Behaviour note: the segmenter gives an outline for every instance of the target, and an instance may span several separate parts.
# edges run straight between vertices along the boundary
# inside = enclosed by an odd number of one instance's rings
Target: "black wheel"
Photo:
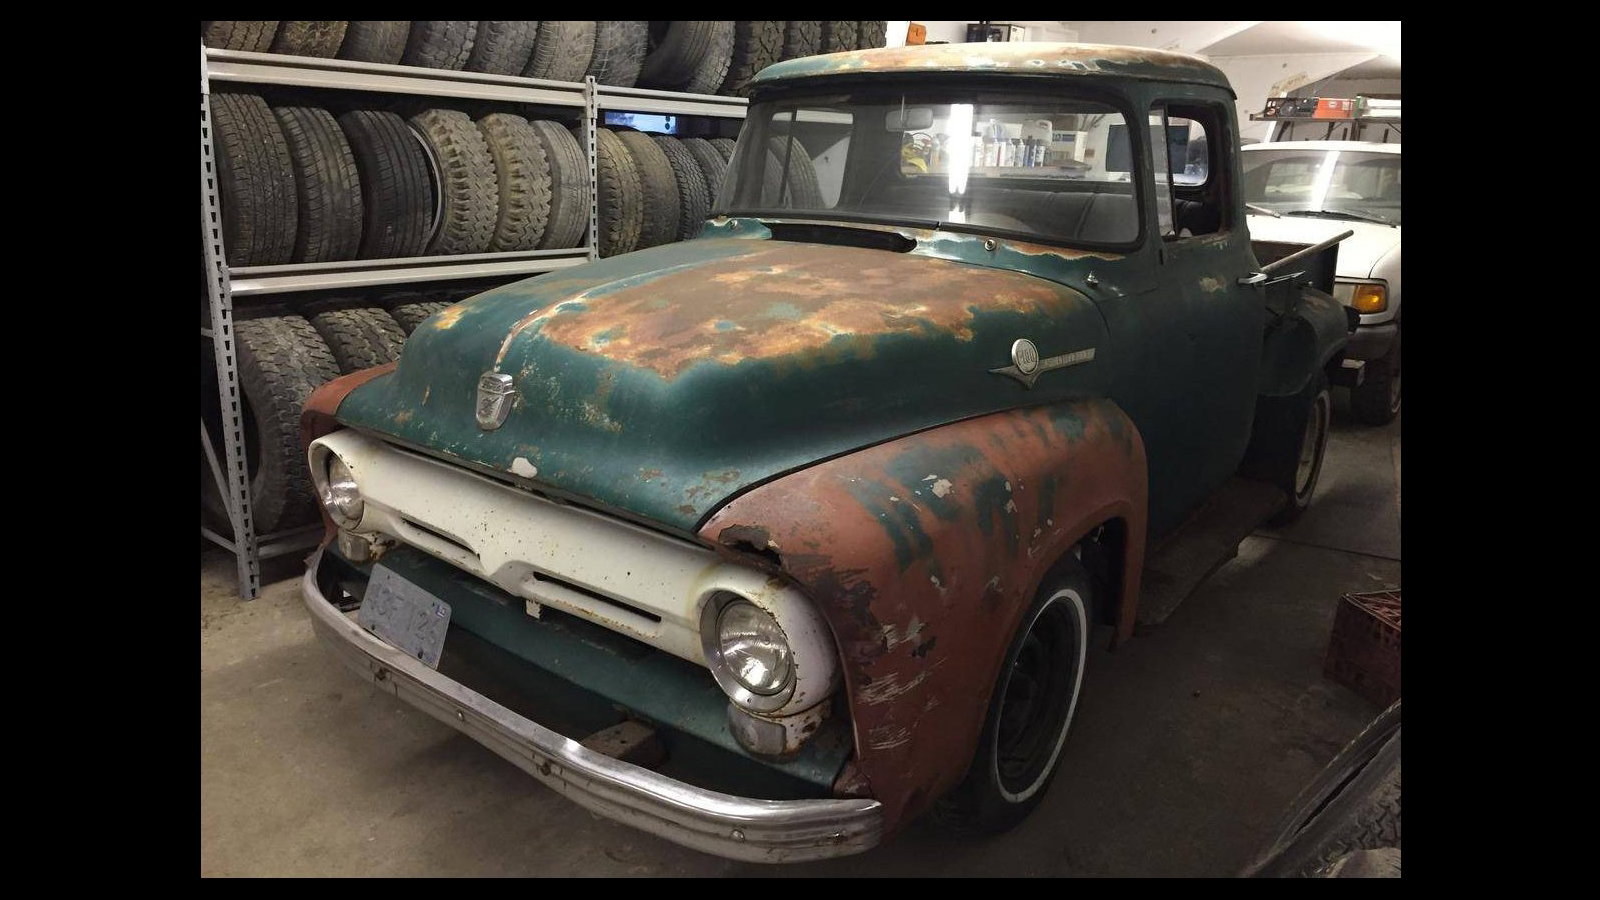
[[[596,134],[599,222],[598,248],[600,256],[609,257],[631,252],[637,247],[645,213],[640,176],[627,147],[618,135],[607,129],[599,129]]]
[[[411,21],[350,21],[348,25],[343,44],[339,47],[338,59],[389,64],[400,64],[409,36]]]
[[[634,86],[638,80],[648,44],[648,21],[598,21],[596,27],[593,55],[586,74],[594,76],[599,84],[626,87]]]
[[[859,38],[859,22],[823,21],[821,29],[821,54],[849,51],[856,49]]]
[[[823,208],[824,204],[813,162],[804,146],[798,141],[789,141],[781,137],[773,136],[769,141],[772,160],[779,168],[780,180],[784,186],[783,197],[787,204],[800,208],[813,209]],[[782,177],[786,170],[787,178]]]
[[[295,248],[298,211],[294,169],[289,148],[277,119],[261,97],[252,93],[212,93],[211,114],[226,256],[231,267],[289,263]]]
[[[1401,847],[1401,701],[1397,701],[1363,730],[1300,793],[1279,820],[1265,849],[1244,869],[1243,875],[1257,877],[1311,877],[1327,874],[1340,859],[1356,851]]]
[[[499,216],[489,248],[491,252],[537,249],[549,220],[551,197],[550,169],[543,146],[527,120],[509,113],[494,113],[478,120],[477,125],[491,152],[498,183],[498,202]]]
[[[408,299],[394,303],[389,309],[389,313],[409,337],[426,319],[452,304],[448,301]]]
[[[330,349],[342,375],[398,360],[408,334],[386,309],[352,305],[334,306],[314,306],[306,308],[307,318]]]
[[[708,197],[708,212],[715,202],[722,185],[727,170],[727,160],[708,140],[701,138],[684,138],[679,142],[689,152],[699,166],[706,185]]]
[[[556,122],[530,120],[529,125],[542,147],[550,170],[551,188],[548,223],[539,245],[540,249],[574,248],[581,245],[588,226],[588,209],[590,192],[586,153],[572,133]]]
[[[581,81],[589,67],[595,49],[596,21],[541,21],[532,55],[522,74],[527,77],[563,81]]]
[[[274,111],[290,149],[297,190],[298,221],[293,259],[297,262],[329,262],[355,258],[361,243],[363,212],[362,192],[354,156],[337,120],[327,110],[316,107],[276,107]]]
[[[662,135],[652,137],[670,162],[677,183],[679,206],[679,222],[676,240],[685,240],[698,235],[706,220],[710,204],[710,196],[703,172],[694,155],[675,137]]]
[[[304,405],[314,388],[340,375],[330,350],[309,322],[299,316],[281,316],[235,322],[234,332],[238,354],[240,386],[245,402],[247,457],[250,463],[253,518],[258,534],[311,522],[316,518],[317,503],[299,441],[299,418]]]
[[[718,93],[725,95],[745,96],[751,78],[762,69],[778,61],[783,47],[785,21],[737,21],[735,25],[733,45],[730,63],[726,76]]]
[[[344,39],[348,23],[344,21],[282,21],[270,48],[270,52],[281,54],[323,58],[332,58],[337,54]]]
[[[442,198],[441,216],[427,249],[430,255],[466,254],[488,252],[499,217],[498,199],[499,191],[494,161],[488,145],[472,120],[464,113],[454,110],[428,109],[410,118],[410,122],[430,148],[439,170],[439,192]]]
[[[857,23],[858,31],[856,49],[872,49],[885,47],[887,38],[887,21],[862,21]]]
[[[638,84],[643,87],[679,90],[689,83],[709,60],[721,55],[724,74],[731,47],[733,23],[726,21],[655,21],[649,22],[649,49],[638,79]]]
[[[936,812],[941,820],[963,831],[994,834],[1018,825],[1040,802],[1056,771],[1080,692],[1095,601],[1092,579],[1078,559],[1069,556],[1054,568],[1024,616],[1002,664],[976,754],[964,782],[939,802]]]
[[[786,26],[783,47],[779,58],[783,60],[818,54],[820,45],[822,21],[787,21]]]
[[[728,138],[718,138],[707,141],[722,157],[725,164],[730,161],[736,146],[736,142],[732,139]]]
[[[478,21],[473,47],[465,66],[467,71],[506,75],[520,75],[529,62],[536,40],[539,23],[535,21]]]
[[[640,235],[635,249],[644,249],[677,240],[680,222],[680,202],[677,179],[669,159],[651,135],[635,131],[625,131],[616,133],[631,156],[639,173],[644,205],[644,209]]]
[[[273,42],[279,23],[278,21],[206,21],[202,23],[203,42],[209,48],[260,52],[266,52]]]
[[[1293,522],[1308,508],[1318,480],[1325,455],[1331,412],[1331,396],[1326,375],[1320,371],[1300,394],[1290,397],[1258,397],[1252,436],[1239,472],[1247,477],[1271,483],[1283,490],[1288,498],[1284,507],[1269,522],[1276,526]]]
[[[427,157],[403,118],[388,111],[354,110],[341,115],[338,120],[354,154],[362,198],[363,221],[358,258],[367,259],[414,257],[423,254],[432,222],[433,202]]]
[[[1382,359],[1367,363],[1365,377],[1361,386],[1351,389],[1351,408],[1355,417],[1364,424],[1379,426],[1387,425],[1399,414],[1402,402],[1401,379],[1401,336],[1397,333],[1394,345]]]
[[[405,65],[451,70],[464,69],[473,49],[478,23],[474,21],[413,21],[401,62]]]

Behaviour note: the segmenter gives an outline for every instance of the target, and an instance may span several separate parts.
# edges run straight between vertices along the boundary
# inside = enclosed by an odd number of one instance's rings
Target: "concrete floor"
[[[1077,717],[1057,776],[1039,810],[1015,831],[980,842],[952,836],[931,823],[915,823],[888,844],[856,857],[799,866],[763,867],[712,858],[599,818],[541,786],[475,742],[356,679],[315,640],[299,597],[297,559],[266,564],[264,594],[252,604],[236,600],[231,558],[213,549],[202,553],[201,638],[201,874],[206,875],[947,875],[1226,876],[1237,872],[1290,799],[1378,709],[1320,674],[1336,602],[1347,592],[1399,587],[1401,579],[1399,524],[1400,424],[1370,430],[1337,414],[1318,494],[1304,517],[1288,529],[1259,531],[1161,627],[1113,652],[1093,647]]]

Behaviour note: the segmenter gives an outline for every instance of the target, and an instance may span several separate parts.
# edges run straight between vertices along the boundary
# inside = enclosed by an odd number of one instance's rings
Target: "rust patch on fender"
[[[891,441],[793,473],[738,497],[707,520],[699,535],[723,552],[784,571],[815,601],[837,637],[857,740],[857,766],[894,827],[960,781],[972,757],[1004,651],[1047,570],[1093,528],[1119,518],[1127,527],[1117,602],[1118,639],[1131,635],[1144,545],[1146,498],[1144,451],[1136,430],[1113,402],[1086,400],[987,415]]]

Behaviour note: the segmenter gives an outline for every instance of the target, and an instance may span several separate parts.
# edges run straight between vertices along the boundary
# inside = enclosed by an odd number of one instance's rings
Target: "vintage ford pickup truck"
[[[862,852],[927,810],[968,829],[993,832],[1018,823],[1040,800],[1060,762],[1096,626],[1117,642],[1132,635],[1147,541],[1171,532],[1236,472],[1281,487],[1285,517],[1305,508],[1321,465],[1329,413],[1328,386],[1354,323],[1328,293],[1306,284],[1319,248],[1251,247],[1242,195],[1233,92],[1220,71],[1191,55],[1070,43],[884,48],[790,60],[761,71],[714,215],[697,238],[508,284],[447,308],[416,329],[398,363],[329,382],[308,401],[301,427],[329,529],[302,582],[317,632],[373,683],[455,727],[584,807],[689,847],[745,860],[791,861]],[[1194,141],[1206,142],[1207,172],[1180,162]]]

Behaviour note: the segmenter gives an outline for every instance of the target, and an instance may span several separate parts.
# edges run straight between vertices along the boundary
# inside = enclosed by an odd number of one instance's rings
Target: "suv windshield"
[[[890,87],[802,99],[780,99],[752,104],[715,211],[719,214],[862,221],[989,233],[1010,233],[1033,240],[1089,245],[1127,245],[1138,239],[1139,217],[1126,119],[1114,107],[1094,100],[990,90],[928,92]]]
[[[1285,215],[1321,216],[1381,222],[1398,226],[1401,222],[1401,154],[1354,150],[1295,148],[1291,144],[1271,149],[1250,150],[1242,154],[1246,202]]]

